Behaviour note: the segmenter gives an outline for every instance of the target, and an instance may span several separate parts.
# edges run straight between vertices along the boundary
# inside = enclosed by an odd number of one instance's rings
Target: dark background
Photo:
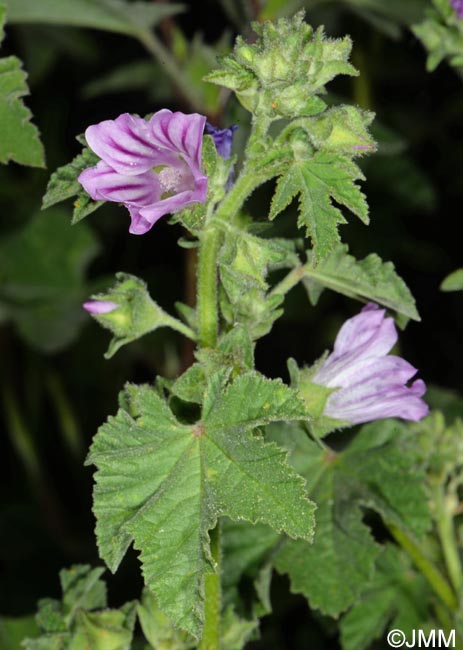
[[[461,294],[442,293],[438,287],[445,276],[462,264],[460,231],[463,157],[462,132],[463,95],[460,77],[444,63],[431,75],[425,71],[426,55],[419,41],[405,28],[396,41],[376,30],[340,3],[332,2],[322,10],[308,11],[307,20],[315,25],[324,23],[330,36],[351,35],[354,41],[354,63],[360,68],[362,82],[340,79],[328,88],[347,102],[359,103],[375,112],[380,151],[361,163],[367,177],[364,187],[371,209],[371,225],[367,228],[350,216],[341,233],[354,255],[360,258],[373,251],[393,262],[415,296],[422,323],[410,323],[400,339],[400,352],[417,367],[425,382],[456,390],[461,389],[462,315]],[[26,341],[7,317],[0,327],[1,377],[3,395],[0,514],[0,614],[8,616],[33,613],[38,597],[59,595],[58,570],[74,562],[98,563],[91,510],[92,469],[81,467],[86,451],[99,424],[117,408],[117,393],[126,381],[151,381],[156,374],[175,375],[189,357],[179,337],[161,330],[120,351],[110,362],[103,359],[109,336],[87,317],[71,343],[49,354]],[[89,97],[85,87],[117,66],[147,57],[141,45],[128,38],[107,33],[56,27],[9,27],[3,51],[20,55],[30,76],[31,95],[27,100],[44,141],[48,170],[28,170],[12,164],[0,170],[1,238],[7,238],[26,224],[38,210],[50,173],[80,151],[75,138],[90,124],[130,111],[143,115],[164,107],[189,111],[180,93],[173,89],[167,102],[155,99],[163,78],[153,78],[150,87]],[[128,216],[122,207],[107,205],[86,220],[100,244],[100,251],[88,269],[89,286],[106,286],[119,269],[145,278],[156,301],[173,312],[175,301],[187,299],[186,252],[176,245],[182,230],[163,219],[144,237],[128,235]],[[287,296],[286,312],[268,336],[257,344],[257,368],[271,376],[286,376],[286,359],[291,356],[308,364],[331,345],[339,324],[359,308],[353,301],[325,292],[315,310],[300,287]],[[332,623],[308,612],[303,600],[289,595],[286,579],[277,576],[274,585],[275,618],[263,624],[263,640],[253,648],[333,648]],[[226,29],[233,35],[237,29],[217,2],[190,3],[190,11],[175,20],[189,39],[200,30],[208,43],[214,43]],[[140,594],[141,582],[134,552],[129,553],[117,575],[109,579],[111,605],[115,606]],[[235,108],[233,98],[223,114],[215,117],[224,126],[236,119],[244,132],[246,115]],[[262,214],[272,188],[265,186],[252,197],[248,207],[255,214]],[[290,214],[276,223],[280,235],[298,236]],[[32,466],[25,461],[24,445],[33,457]],[[69,429],[78,441],[73,445],[66,442]],[[163,25],[163,37],[169,40],[169,21]],[[61,241],[50,241],[44,256]],[[384,144],[384,131],[392,145]],[[70,219],[71,205],[64,208]]]

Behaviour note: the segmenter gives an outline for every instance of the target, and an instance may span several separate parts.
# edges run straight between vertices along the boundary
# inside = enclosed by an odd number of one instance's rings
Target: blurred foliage
[[[461,67],[461,25],[441,2],[422,0],[267,0],[227,0],[177,4],[112,0],[7,0],[9,19],[0,59],[0,139],[8,144],[0,159],[41,166],[43,159],[36,124],[45,148],[48,170],[25,169],[13,164],[0,168],[0,343],[2,355],[2,427],[7,434],[1,463],[4,486],[0,502],[0,648],[19,650],[19,640],[39,634],[32,616],[38,597],[58,597],[57,570],[76,562],[96,562],[90,494],[91,473],[82,471],[82,457],[96,429],[108,412],[116,411],[116,395],[125,380],[151,381],[158,373],[172,378],[192,361],[191,348],[169,331],[159,330],[128,348],[107,363],[103,359],[108,337],[92,324],[79,305],[92,293],[103,289],[116,270],[143,275],[158,303],[171,314],[175,300],[191,303],[191,266],[194,253],[177,248],[175,240],[183,234],[181,227],[159,223],[143,240],[127,235],[128,217],[116,206],[103,206],[98,216],[70,228],[72,206],[38,212],[50,174],[81,151],[74,138],[89,124],[127,111],[145,115],[165,106],[181,110],[199,110],[224,127],[237,122],[236,154],[248,128],[242,108],[228,101],[228,93],[198,80],[216,66],[215,52],[226,53],[236,33],[249,30],[249,20],[289,15],[305,4],[308,22],[339,38],[349,32],[354,42],[353,58],[361,77],[336,81],[327,100],[334,106],[345,99],[377,115],[372,132],[378,143],[378,153],[360,161],[372,219],[368,232],[360,222],[341,227],[356,258],[369,256],[372,250],[393,262],[416,298],[422,323],[408,327],[401,339],[401,347],[426,380],[453,390],[432,389],[428,401],[445,412],[450,426],[460,407],[463,312],[460,294],[439,293],[440,282],[461,265],[461,242],[455,210],[463,201],[461,180],[463,95],[457,67]],[[285,375],[287,355],[306,361],[317,357],[332,341],[335,330],[353,308],[347,298],[322,290],[320,278],[307,278],[307,289],[318,310],[311,309],[301,287],[285,299],[286,313],[274,327],[272,336],[259,342],[256,352],[257,367],[271,376]],[[399,564],[392,543],[378,559],[372,549],[370,563],[378,565],[377,580],[340,622],[343,647],[360,649],[381,634],[380,622],[393,617],[397,627],[415,625],[423,614],[417,597],[424,589],[420,576],[407,563]],[[338,636],[330,621],[292,594],[286,578],[277,577],[271,585],[272,617],[263,620],[261,641],[250,642],[249,648],[273,650],[338,648]],[[265,600],[264,577],[256,575],[257,560],[267,557],[270,546],[257,547],[250,536],[248,553],[230,569],[231,580],[226,597],[231,604],[238,589],[244,598],[258,589]],[[140,597],[141,587],[133,553],[110,583],[111,605]],[[297,237],[294,203],[274,222],[273,233],[283,238]],[[365,262],[354,275],[362,291],[350,281],[344,293],[371,297],[362,288],[376,271]],[[24,120],[29,120],[29,106],[35,118],[21,127],[9,121],[10,102],[21,103]],[[84,638],[109,621],[79,621]],[[443,283],[446,291],[462,288],[460,270]],[[264,185],[250,201],[258,215],[259,201],[271,191]],[[32,95],[23,100],[28,88],[17,54],[25,63]],[[430,76],[425,71],[427,53],[411,30],[411,26],[429,51],[428,68],[437,70]],[[458,437],[460,429],[441,426],[442,436]],[[23,138],[36,143],[32,153],[23,151]],[[354,511],[352,526],[364,529],[360,514]],[[378,539],[386,534],[375,518],[373,528]],[[118,621],[118,634],[126,635],[131,625]],[[226,264],[233,271],[234,251],[230,251]],[[400,586],[400,608],[391,594]],[[157,638],[142,620],[146,638]],[[279,265],[267,269],[278,278]],[[448,445],[450,457],[456,453],[454,442]],[[376,616],[374,630],[371,616],[372,602]],[[406,316],[416,315],[410,302]],[[330,489],[328,478],[319,490]],[[171,74],[174,61],[179,74]]]

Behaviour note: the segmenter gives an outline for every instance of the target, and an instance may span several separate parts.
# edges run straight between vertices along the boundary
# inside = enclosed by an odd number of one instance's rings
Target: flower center
[[[187,167],[166,166],[159,170],[157,168],[156,170],[161,187],[163,191],[163,198],[174,195],[178,193],[192,188],[192,176],[190,171]]]

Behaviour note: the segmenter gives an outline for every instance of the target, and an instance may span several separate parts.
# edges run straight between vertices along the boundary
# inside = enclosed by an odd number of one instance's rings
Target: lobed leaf
[[[415,300],[403,280],[397,275],[394,266],[391,262],[383,262],[377,254],[371,254],[359,261],[349,254],[347,245],[338,245],[334,250],[317,264],[308,263],[304,267],[304,274],[303,283],[307,290],[311,303],[316,306],[322,291],[326,288],[356,299],[376,302],[406,317],[419,321],[419,316],[415,306]]]
[[[203,617],[203,576],[216,570],[210,554],[208,533],[220,515],[266,523],[275,529],[294,537],[311,538],[313,526],[313,505],[305,496],[303,480],[285,463],[285,452],[251,433],[255,426],[279,419],[303,419],[306,411],[294,392],[280,382],[265,379],[254,372],[249,372],[235,379],[222,393],[223,374],[215,375],[209,382],[204,400],[202,420],[193,425],[185,425],[178,422],[165,402],[148,387],[127,387],[127,397],[137,415],[135,419],[123,410],[101,427],[94,440],[87,462],[97,464],[94,510],[97,518],[97,535],[100,553],[112,571],[116,569],[131,542],[139,550],[146,583],[156,596],[158,603],[175,624],[196,637],[200,634]]]
[[[295,159],[286,172],[280,176],[272,202],[269,218],[273,219],[289,205],[299,195],[299,214],[298,225],[306,228],[308,236],[312,239],[315,257],[317,261],[327,256],[339,241],[338,225],[347,223],[340,209],[334,205],[333,200],[346,207],[362,220],[366,225],[369,221],[368,216],[368,206],[364,196],[356,184],[356,180],[365,178],[358,167],[348,156],[321,151],[316,153],[310,158]]]

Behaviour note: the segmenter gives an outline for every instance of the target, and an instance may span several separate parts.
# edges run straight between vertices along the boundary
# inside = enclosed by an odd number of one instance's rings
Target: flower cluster
[[[359,314],[347,320],[341,328],[336,339],[333,352],[323,361],[311,378],[313,383],[336,389],[329,396],[326,403],[324,415],[339,420],[356,424],[383,418],[396,417],[414,421],[422,419],[428,412],[428,407],[421,398],[427,388],[422,380],[416,380],[409,386],[405,385],[418,371],[402,358],[388,354],[396,342],[398,337],[393,318],[385,318],[385,310],[379,309],[377,305],[370,303]]]
[[[176,211],[194,202],[205,202],[208,180],[201,168],[202,139],[206,118],[198,114],[187,115],[163,108],[147,120],[126,113],[113,120],[107,120],[87,128],[85,135],[88,145],[101,159],[97,166],[82,171],[78,180],[93,199],[122,203],[129,211],[131,218],[130,232],[134,234],[144,234],[165,214]]]

